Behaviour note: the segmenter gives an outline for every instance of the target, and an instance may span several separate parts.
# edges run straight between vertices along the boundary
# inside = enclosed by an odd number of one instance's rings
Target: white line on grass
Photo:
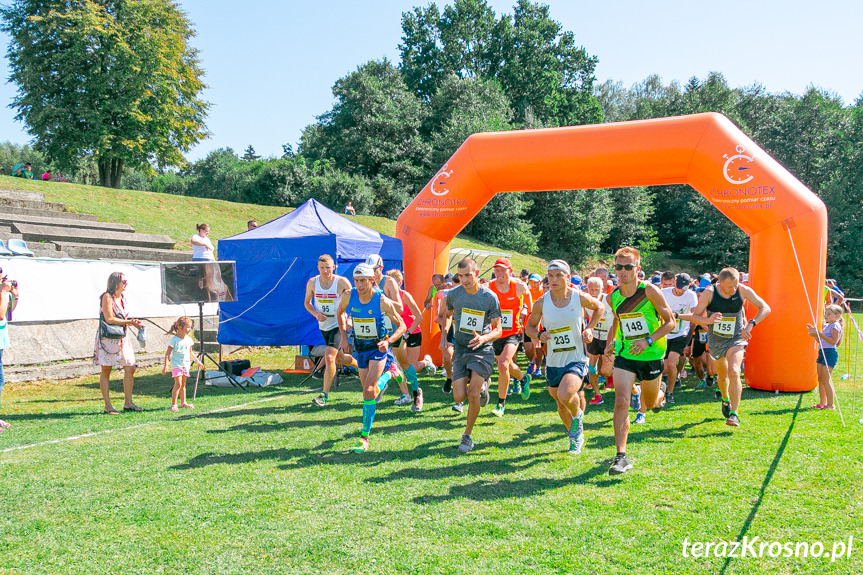
[[[268,402],[288,396],[290,394],[284,394],[232,406],[225,407],[196,414],[192,414],[180,417],[174,420],[159,420],[142,423],[118,429],[110,429],[45,441],[32,444],[11,447],[0,450],[0,453],[4,453],[64,442],[70,441],[118,432],[122,432],[157,424],[173,421],[187,420],[196,418],[262,403]]]

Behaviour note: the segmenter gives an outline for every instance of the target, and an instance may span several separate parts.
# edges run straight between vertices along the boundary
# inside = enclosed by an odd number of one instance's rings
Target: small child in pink
[[[193,351],[194,342],[189,336],[194,324],[190,318],[185,316],[180,318],[171,326],[170,333],[174,334],[165,353],[162,375],[167,373],[169,358],[171,363],[172,376],[175,382],[172,391],[172,403],[169,409],[174,412],[178,411],[177,401],[179,396],[181,402],[179,407],[186,408],[193,408],[194,406],[186,402],[186,382],[190,372],[191,362],[193,358],[199,367],[203,369],[203,364]]]

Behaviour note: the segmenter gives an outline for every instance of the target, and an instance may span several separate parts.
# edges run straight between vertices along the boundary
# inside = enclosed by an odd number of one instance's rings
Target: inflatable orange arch
[[[763,390],[808,391],[816,387],[816,343],[805,331],[813,313],[820,322],[822,288],[826,271],[827,213],[822,201],[721,114],[707,113],[680,117],[585,126],[477,134],[470,136],[398,217],[396,236],[404,242],[406,287],[413,294],[425,293],[433,273],[447,273],[450,242],[497,193],[679,184],[690,184],[750,237],[749,285],[772,306],[772,314],[754,330],[744,365],[747,385]],[[435,335],[439,331],[427,313],[423,323],[424,350],[440,358]]]

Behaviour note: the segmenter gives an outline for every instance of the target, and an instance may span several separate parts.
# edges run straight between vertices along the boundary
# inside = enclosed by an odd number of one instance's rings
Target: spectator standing
[[[142,408],[133,403],[132,396],[136,363],[131,334],[126,328],[130,325],[141,328],[141,320],[129,318],[123,293],[128,283],[122,272],[114,272],[108,277],[107,288],[100,298],[100,326],[97,333],[94,351],[94,364],[101,366],[100,387],[105,404],[103,413],[115,415],[120,413],[112,407],[109,391],[109,380],[113,367],[122,367],[124,371],[123,383],[124,399],[124,411],[142,411]],[[102,321],[111,326],[124,326],[124,333],[122,337],[116,338],[106,337],[101,327]]]
[[[16,307],[18,298],[18,290],[17,286],[13,286],[11,280],[7,279],[0,284],[0,395],[5,382],[3,374],[2,359],[3,350],[10,347],[10,342],[7,315]],[[0,419],[0,432],[4,431],[11,425]]]
[[[192,261],[215,261],[214,248],[209,236],[210,228],[206,223],[197,224],[197,233],[191,237],[191,241],[193,252]]]

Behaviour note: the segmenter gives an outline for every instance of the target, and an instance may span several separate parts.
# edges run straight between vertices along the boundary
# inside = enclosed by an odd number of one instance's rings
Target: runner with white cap
[[[676,385],[678,374],[678,362],[683,355],[684,351],[690,340],[690,322],[680,318],[679,316],[691,313],[692,309],[698,304],[698,298],[694,291],[690,290],[691,277],[685,273],[680,273],[674,279],[675,283],[674,287],[664,287],[661,291],[673,313],[675,321],[675,326],[670,333],[666,336],[667,348],[665,359],[665,371],[667,375],[667,386],[666,399],[669,404],[675,404],[673,393]]]
[[[405,326],[392,301],[379,290],[374,288],[374,270],[366,264],[358,264],[353,273],[355,287],[341,298],[336,312],[341,336],[341,344],[344,351],[348,352],[348,344],[346,314],[352,318],[353,324],[352,334],[354,354],[358,364],[363,395],[362,425],[361,436],[353,451],[361,453],[367,451],[369,446],[369,436],[376,410],[376,405],[385,391],[390,378],[401,376],[390,346],[399,340],[405,331]],[[382,319],[388,316],[395,327],[393,332],[388,331]]]
[[[530,337],[547,344],[546,375],[549,392],[556,402],[558,412],[569,438],[569,453],[579,454],[584,443],[583,429],[584,399],[581,390],[588,371],[588,356],[585,349],[585,342],[593,340],[591,330],[603,315],[604,305],[588,293],[580,290],[570,283],[570,266],[566,261],[557,259],[548,263],[549,292],[535,302],[525,330]],[[589,323],[585,326],[584,309],[594,310]],[[539,329],[540,321],[543,327]]]

